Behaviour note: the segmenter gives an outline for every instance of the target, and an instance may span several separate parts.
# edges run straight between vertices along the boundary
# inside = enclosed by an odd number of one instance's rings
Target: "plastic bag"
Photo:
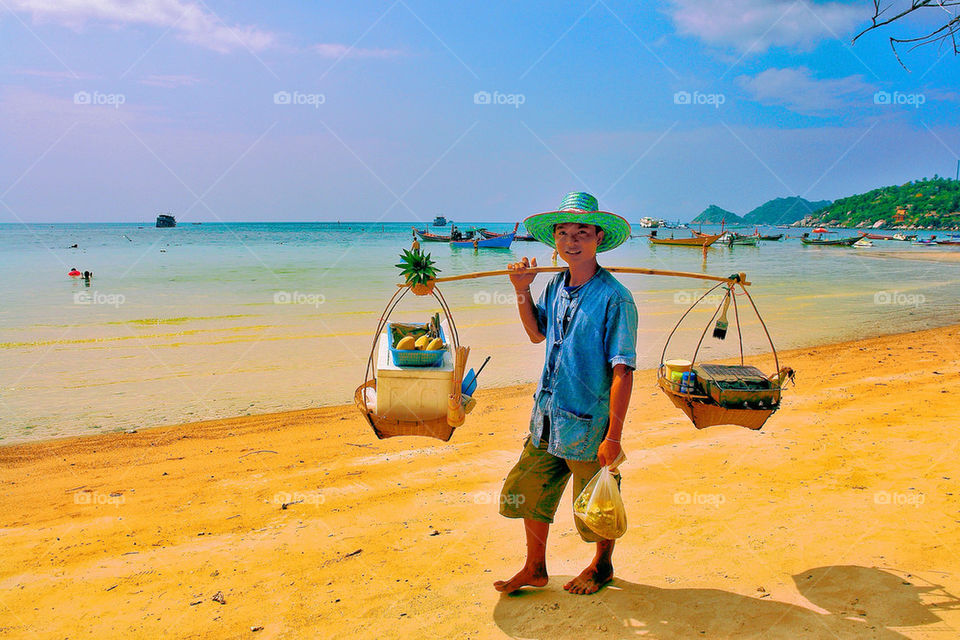
[[[605,539],[615,539],[621,537],[627,531],[627,521],[625,508],[620,493],[616,478],[610,467],[604,466],[587,484],[574,502],[574,515],[579,518],[595,533]]]

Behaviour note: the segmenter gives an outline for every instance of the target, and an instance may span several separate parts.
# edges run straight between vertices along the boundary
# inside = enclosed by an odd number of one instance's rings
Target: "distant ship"
[[[433,222],[433,226],[440,226],[440,227],[448,225],[447,219],[443,216],[439,215],[434,218]]]
[[[660,226],[662,221],[658,220],[648,217],[642,217],[639,223],[640,227],[645,228],[656,228]]]
[[[176,226],[176,218],[172,215],[165,214],[161,214],[157,216],[156,223],[156,228],[171,228]]]

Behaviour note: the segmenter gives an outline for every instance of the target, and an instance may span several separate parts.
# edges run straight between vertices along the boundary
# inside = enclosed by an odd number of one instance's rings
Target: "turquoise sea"
[[[411,243],[411,223],[204,223],[159,230],[150,224],[0,224],[0,443],[145,427],[235,415],[297,409],[349,402],[361,380],[377,319],[399,280],[396,256]],[[744,271],[753,284],[750,289],[779,350],[955,323],[960,309],[960,267],[956,264],[870,257],[871,252],[927,250],[907,243],[875,241],[872,248],[807,247],[795,238],[754,247],[711,247],[705,260],[697,248],[651,246],[645,237],[636,237],[600,259],[604,266],[632,266],[723,275]],[[542,364],[542,347],[527,343],[515,313],[506,276],[441,285],[477,365],[487,355],[493,356],[479,383],[485,388],[535,380]],[[656,367],[667,334],[689,303],[709,287],[704,281],[662,277],[622,276],[637,300],[642,320],[638,349],[642,367]],[[424,243],[444,275],[498,269],[526,254],[549,266],[551,249],[538,243],[516,242],[510,250],[454,249],[445,244]],[[681,351],[703,331],[713,309],[694,312],[675,342]],[[431,298],[408,299],[394,317],[423,320],[437,308]],[[764,351],[764,340],[745,304],[741,306],[746,352]],[[708,340],[708,354],[733,355],[737,345],[729,338],[722,343]],[[513,224],[456,222],[462,229],[474,224],[506,232]],[[89,283],[66,276],[72,267],[95,274]],[[661,229],[660,235],[688,236],[688,231]],[[801,230],[762,230],[798,236]]]

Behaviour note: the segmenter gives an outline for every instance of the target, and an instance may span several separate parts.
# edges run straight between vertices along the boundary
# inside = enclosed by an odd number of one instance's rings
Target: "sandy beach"
[[[560,587],[586,563],[591,550],[576,537],[566,495],[548,546],[549,586],[511,596],[500,596],[490,584],[520,567],[523,549],[521,526],[496,514],[499,485],[519,451],[531,400],[531,385],[480,392],[479,407],[449,443],[416,438],[377,441],[352,407],[333,407],[0,448],[3,517],[0,637],[240,637],[654,638],[952,638],[960,635],[960,528],[955,401],[948,395],[959,374],[959,326],[783,353],[781,360],[798,371],[798,384],[761,433],[724,426],[698,431],[655,389],[653,371],[638,372],[625,436],[624,495],[631,527],[616,549],[617,579],[596,596],[572,596]]]
[[[932,262],[951,263],[956,263],[960,262],[960,251],[946,250],[904,250],[900,251],[867,251],[859,254],[867,257],[882,258],[891,258],[905,260],[915,260]]]

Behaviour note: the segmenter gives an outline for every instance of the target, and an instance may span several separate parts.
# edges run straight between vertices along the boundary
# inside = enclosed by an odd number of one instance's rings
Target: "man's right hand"
[[[529,289],[537,274],[536,272],[530,272],[529,269],[537,266],[536,258],[530,259],[523,257],[520,262],[508,264],[508,269],[512,272],[509,277],[512,284],[518,293]]]

